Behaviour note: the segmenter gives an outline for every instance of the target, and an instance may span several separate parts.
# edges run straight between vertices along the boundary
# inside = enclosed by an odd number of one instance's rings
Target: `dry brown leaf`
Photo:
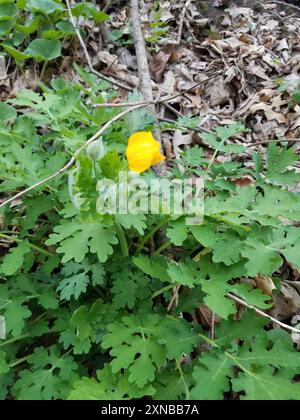
[[[182,131],[178,130],[176,130],[174,134],[173,143],[174,152],[176,157],[178,157],[181,155],[182,151],[180,147],[189,145],[193,143],[192,133],[184,134],[182,134]]]
[[[153,58],[150,67],[151,72],[156,82],[160,82],[166,66],[169,61],[176,61],[177,57],[177,54],[174,45],[168,45],[160,50]]]
[[[206,88],[206,93],[209,97],[210,102],[211,106],[224,105],[228,103],[230,98],[230,91],[222,76],[221,76],[217,78]]]
[[[299,314],[300,310],[300,295],[298,290],[290,284],[283,282],[280,293],[274,293],[275,310],[274,311],[277,317],[281,319],[288,319],[295,315],[295,314]]]
[[[259,111],[263,111],[268,121],[276,120],[279,123],[286,123],[288,122],[286,118],[283,114],[273,111],[272,107],[271,106],[261,102],[259,103],[251,106],[250,110],[250,113],[254,114]]]
[[[276,290],[276,287],[271,277],[266,276],[262,275],[259,275],[253,279],[257,287],[258,288],[263,291],[263,293],[268,295],[271,296],[273,295],[273,290]]]

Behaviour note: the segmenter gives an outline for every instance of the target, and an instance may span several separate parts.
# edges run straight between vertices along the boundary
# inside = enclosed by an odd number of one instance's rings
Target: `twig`
[[[101,103],[93,105],[93,108],[112,108],[133,107],[137,105],[144,105],[155,104],[155,101],[151,102],[147,101],[139,101],[135,102],[131,102],[125,103],[127,102],[113,103]]]
[[[182,12],[180,20],[178,33],[177,40],[177,44],[180,45],[182,36],[184,21],[187,10],[188,9],[191,2],[191,0],[187,0]]]
[[[300,334],[300,329],[295,328],[286,324],[267,314],[261,310],[249,304],[243,300],[230,293],[226,295],[229,298],[242,306],[246,307],[246,308],[254,310],[257,314],[269,319],[269,320],[278,325],[284,329],[288,330],[294,333]]]
[[[210,336],[211,340],[215,341],[215,321],[216,319],[215,314],[212,310],[211,313],[211,321]]]
[[[156,100],[153,99],[149,100],[141,101],[126,103],[119,103],[121,104],[115,103],[95,104],[94,107],[96,108],[100,108],[105,106],[108,107],[123,107],[134,106],[141,103],[152,105],[159,104],[164,104],[186,94],[193,90],[199,86],[208,82],[217,77],[217,76],[222,72],[218,71],[214,73],[214,74],[203,81],[197,83],[191,87],[177,94],[171,96],[167,96],[160,98]],[[174,110],[173,108],[172,113]]]
[[[20,198],[31,191],[37,188],[50,181],[67,171],[75,162],[78,155],[86,148],[92,143],[100,137],[106,130],[108,128],[115,122],[123,117],[130,112],[143,107],[146,105],[137,105],[121,112],[108,121],[100,130],[87,141],[75,152],[73,156],[68,163],[59,170],[50,176],[42,180],[17,194],[0,204],[0,208],[1,208],[14,201]]]
[[[201,126],[204,122],[202,120],[201,124],[200,123],[196,129],[189,128],[191,127],[185,127],[183,126],[181,127],[187,129],[185,130],[190,130],[200,134],[204,133],[203,132],[208,134],[211,132],[205,128]],[[166,118],[162,117],[158,119],[161,121],[164,122],[171,124],[174,124],[176,121]],[[175,130],[177,128],[172,128],[172,130]]]
[[[113,80],[111,80],[111,78],[105,76],[96,70],[94,68],[89,54],[87,48],[78,28],[74,18],[69,0],[66,0],[66,3],[70,19],[82,48],[88,64],[88,66],[91,72],[98,76],[99,78],[104,80],[120,88],[128,91],[132,91],[133,89],[132,88],[117,81]]]
[[[167,311],[167,313],[168,311],[169,313],[172,308],[174,303],[178,297],[178,294],[181,287],[181,285],[178,285],[174,290],[174,292],[171,300],[169,304],[168,303]]]
[[[153,104],[154,100],[153,92],[152,87],[152,83],[147,55],[146,46],[141,24],[140,14],[139,7],[139,0],[130,0],[130,9],[132,29],[132,34],[134,39],[137,62],[138,70],[139,77],[141,85],[141,89],[145,100],[149,103],[149,110],[157,122],[158,127],[158,121],[156,113],[155,105]],[[154,167],[155,171],[160,176],[165,170],[165,162],[162,162]],[[161,151],[163,152],[162,142],[159,130],[155,130],[154,134],[160,144]]]
[[[112,0],[108,0],[102,10],[103,12],[107,12],[107,10],[111,7],[113,2]]]
[[[248,144],[245,146],[249,147],[253,147],[266,144],[274,143],[279,142],[283,143],[288,142],[286,143],[291,143],[296,142],[294,143],[300,142],[300,139],[274,139],[272,140],[267,140],[261,141],[254,143]]]
[[[288,8],[292,8],[299,11],[300,13],[300,7],[297,6],[292,4],[288,3],[282,1],[274,0],[275,3],[285,6]]]
[[[221,74],[222,71],[216,71],[215,73],[208,77],[204,80],[196,83],[196,84],[189,88],[175,95],[171,96],[167,96],[160,99],[159,102],[160,103],[168,102],[186,94],[193,90],[199,86],[204,84],[212,80]]]

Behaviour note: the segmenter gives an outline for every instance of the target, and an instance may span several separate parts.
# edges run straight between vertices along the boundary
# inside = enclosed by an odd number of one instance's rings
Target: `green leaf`
[[[184,262],[176,263],[169,263],[168,265],[168,269],[167,271],[169,276],[174,283],[178,285],[184,285],[192,288],[194,286],[198,283],[199,285],[199,279],[197,282],[198,272],[197,274],[197,269],[191,260],[189,263],[182,263]]]
[[[6,276],[10,276],[14,275],[17,271],[19,271],[22,266],[24,262],[24,259],[27,254],[31,252],[31,249],[29,245],[26,241],[23,241],[19,243],[17,247],[13,248],[11,248],[9,252],[4,258],[1,265],[0,266],[0,272]]]
[[[243,256],[249,260],[246,264],[247,271],[249,276],[256,276],[257,274],[270,275],[279,269],[283,262],[282,258],[276,253],[272,247],[264,244],[258,240],[253,238],[249,238],[244,245],[246,245],[242,253]]]
[[[2,43],[1,45],[5,51],[19,63],[21,63],[25,61],[31,57],[30,55],[24,53],[9,45],[5,44]]]
[[[226,392],[230,391],[230,383],[232,383],[234,391],[240,393],[241,400],[300,400],[300,384],[293,382],[293,372],[299,371],[300,367],[299,360],[299,353],[294,348],[288,333],[274,330],[268,333],[262,329],[263,325],[259,325],[260,321],[253,312],[245,317],[236,325],[233,320],[223,322],[217,333],[219,339],[213,341],[201,334],[204,341],[209,342],[213,349],[209,354],[203,353],[199,358],[193,370],[195,385],[191,392],[192,398],[210,400],[223,400]]]
[[[2,351],[0,351],[0,375],[2,375],[10,371],[8,370],[10,369],[6,361],[6,353]]]
[[[126,229],[134,228],[138,231],[140,235],[143,235],[145,230],[147,227],[146,220],[146,216],[142,214],[117,214],[115,217],[116,222],[123,226]]]
[[[0,284],[0,313],[5,317],[6,325],[6,331],[7,335],[12,334],[13,337],[19,337],[21,334],[25,325],[25,321],[33,314],[24,303],[26,301],[26,297],[19,291],[10,291],[7,284]]]
[[[244,126],[240,123],[236,123],[228,126],[220,127],[214,131],[209,133],[201,133],[201,136],[205,142],[209,144],[213,148],[219,152],[224,153],[241,153],[245,150],[245,146],[234,144],[229,144],[226,142],[229,138],[245,132],[246,130]]]
[[[5,103],[1,102],[0,105],[0,121],[5,122],[10,121],[14,121],[17,117],[17,113],[14,108],[9,105]]]
[[[127,163],[125,160],[121,159],[117,151],[113,150],[114,151],[107,152],[105,156],[100,162],[101,169],[103,174],[104,178],[112,179],[113,180],[118,178],[120,170],[121,171],[125,171],[127,168]]]
[[[16,382],[13,388],[14,395],[20,400],[42,400],[65,399],[70,391],[72,383],[78,378],[76,373],[77,365],[70,355],[60,355],[56,347],[52,346],[49,350],[42,347],[35,349],[33,354],[28,361],[31,366],[30,369],[25,369],[20,372],[19,378]]]
[[[145,395],[152,396],[155,392],[154,388],[150,385],[147,385],[143,388],[139,388],[134,384],[130,383],[128,379],[128,374],[113,374],[110,365],[106,364],[104,368],[97,372],[97,379],[84,377],[79,381],[74,383],[74,388],[71,392],[68,399],[71,400],[111,400],[109,401],[118,400],[124,400],[141,398]]]
[[[300,174],[296,173],[295,169],[290,169],[295,165],[298,160],[298,157],[296,153],[294,148],[282,147],[276,145],[276,143],[271,143],[268,147],[267,159],[266,166],[266,175],[267,179],[271,181],[275,185],[290,185],[300,181]]]
[[[182,245],[187,238],[188,235],[187,230],[188,230],[187,226],[185,222],[185,218],[181,219],[183,218],[179,219],[169,223],[170,228],[169,229],[168,228],[166,233],[167,237],[171,240],[174,245],[178,246],[182,246]]]
[[[191,392],[191,397],[196,400],[222,400],[224,393],[230,391],[230,387],[229,378],[232,373],[231,361],[224,355],[213,353],[205,354],[201,357],[201,366],[194,366],[193,375],[196,385]]]
[[[109,19],[109,16],[105,13],[101,11],[99,11],[97,7],[92,3],[88,2],[82,2],[78,4],[77,4],[72,7],[72,14],[77,17],[81,16],[85,16],[93,19],[97,23],[103,22]]]
[[[175,400],[179,400],[181,401],[185,399],[188,400],[190,399],[189,390],[192,380],[190,377],[189,373],[186,368],[182,377],[179,373],[180,372],[163,369],[160,375],[158,375],[157,380],[155,384],[156,393],[154,399],[162,401]]]
[[[267,325],[270,322],[266,319],[258,317],[253,311],[247,311],[239,322],[231,319],[226,322],[222,322],[218,328],[216,332],[216,338],[215,342],[219,347],[226,346],[230,346],[230,344],[233,344],[237,337],[242,340],[249,340],[255,336],[255,335],[259,334],[263,327]]]
[[[134,264],[146,274],[152,277],[159,279],[163,282],[168,281],[169,277],[167,271],[168,265],[167,260],[159,256],[155,256],[149,257],[145,255],[141,255],[133,258]]]
[[[61,299],[63,299],[70,300],[72,296],[77,300],[81,294],[86,292],[89,281],[89,277],[84,273],[80,273],[69,278],[67,278],[61,281],[57,289],[58,292],[60,292]]]
[[[238,378],[232,380],[234,391],[239,392],[244,391],[247,395],[240,398],[243,400],[259,401],[264,400],[268,401],[299,400],[300,398],[300,384],[294,384],[290,381],[293,379],[293,373],[290,371],[283,371],[274,375],[272,368],[264,368],[260,372],[249,375],[245,373],[240,374]]]
[[[134,316],[122,318],[120,322],[108,325],[108,334],[105,335],[102,342],[102,346],[105,350],[111,348],[110,353],[114,358],[111,364],[113,375],[125,368],[130,371],[129,381],[135,383],[138,387],[143,387],[149,382],[154,382],[156,369],[165,364],[165,356],[162,351],[161,347],[158,343],[155,336],[153,336],[152,330],[158,328],[160,318],[155,315],[149,315],[145,321],[141,322]]]
[[[60,245],[56,252],[65,254],[62,260],[65,263],[73,259],[77,262],[82,262],[88,252],[90,252],[97,255],[100,262],[106,262],[109,255],[113,253],[112,245],[116,245],[118,241],[113,227],[107,227],[100,223],[85,223],[75,220],[70,223],[64,223],[53,230],[57,233],[52,234],[46,243],[48,245],[54,245],[60,243]]]
[[[27,0],[26,5],[26,10],[30,11],[31,12],[40,12],[47,15],[52,13],[56,11],[63,11],[64,7],[61,1],[57,0]]]
[[[60,57],[61,53],[61,43],[57,40],[35,39],[29,45],[25,51],[25,55],[26,54],[32,57],[39,62],[44,61],[50,61]]]
[[[143,300],[149,298],[151,293],[149,278],[142,273],[136,270],[136,268],[128,264],[123,263],[117,267],[112,274],[113,286],[111,290],[114,295],[113,302],[116,306],[116,308],[124,308],[133,309],[136,304],[137,300]]]

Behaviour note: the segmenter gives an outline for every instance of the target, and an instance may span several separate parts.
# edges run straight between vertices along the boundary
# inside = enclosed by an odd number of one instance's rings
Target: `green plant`
[[[2,0],[0,6],[0,36],[1,46],[8,55],[14,58],[19,65],[29,59],[33,59],[39,62],[47,62],[60,57],[62,46],[66,40],[75,34],[74,28],[69,20],[69,15],[63,2],[59,0]],[[110,17],[100,10],[92,3],[88,2],[81,2],[72,6],[72,13],[75,18],[82,17],[86,19],[91,19],[98,23],[105,21]]]
[[[166,22],[162,20],[162,17],[163,11],[160,6],[159,2],[155,2],[152,9],[151,16],[151,22],[149,26],[149,35],[146,39],[148,43],[155,47],[168,31],[169,28]]]
[[[1,238],[3,245],[0,267],[0,313],[7,321],[7,339],[0,342],[0,398],[31,399],[133,399],[146,397],[153,399],[222,399],[233,391],[241,399],[300,399],[300,384],[295,380],[300,371],[299,353],[294,349],[290,334],[265,328],[269,321],[248,310],[237,318],[236,307],[229,294],[239,297],[248,304],[264,310],[272,306],[271,297],[241,280],[259,275],[276,276],[285,261],[299,270],[299,232],[300,210],[299,194],[290,191],[300,177],[292,168],[298,159],[293,148],[270,144],[266,158],[258,153],[253,153],[253,169],[239,160],[223,161],[218,156],[244,152],[245,146],[231,144],[232,137],[245,131],[241,124],[222,127],[202,137],[211,153],[197,146],[184,151],[180,160],[174,163],[171,177],[205,176],[205,219],[201,226],[187,226],[184,217],[173,215],[102,215],[97,212],[97,182],[104,177],[115,179],[121,170],[127,170],[125,151],[128,137],[135,131],[153,129],[153,120],[145,110],[138,110],[112,125],[102,136],[106,151],[96,161],[82,151],[69,175],[69,187],[65,178],[59,177],[1,210]],[[92,104],[114,96],[107,83],[97,83],[96,78],[77,66],[82,82],[72,84],[61,79],[53,81],[50,88],[43,86],[41,94],[25,91],[0,107],[0,165],[1,193],[8,193],[29,187],[62,167],[74,152],[106,122],[119,112],[115,109],[93,109]],[[204,304],[221,319],[212,338],[207,326],[196,323],[196,310]],[[176,122],[176,127],[196,126],[200,121],[187,119]],[[249,174],[254,181],[246,187],[239,187],[236,181]],[[174,296],[174,288],[177,292],[177,305],[169,305]],[[146,172],[143,177],[150,182],[154,175]]]

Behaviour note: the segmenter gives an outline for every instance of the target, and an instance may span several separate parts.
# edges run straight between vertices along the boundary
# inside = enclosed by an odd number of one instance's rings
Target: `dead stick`
[[[300,334],[300,330],[296,328],[290,326],[286,324],[267,314],[261,310],[249,304],[243,300],[230,293],[226,295],[229,298],[242,306],[246,307],[246,308],[254,310],[257,314],[269,319],[271,321],[278,325],[284,329],[291,331],[294,333]]]
[[[130,7],[132,30],[132,34],[134,39],[138,70],[139,77],[141,85],[141,89],[145,100],[149,103],[149,110],[153,116],[158,126],[158,120],[154,103],[154,98],[152,86],[152,82],[150,74],[150,70],[147,56],[146,45],[142,29],[140,16],[139,5],[139,0],[130,0]],[[155,172],[160,176],[165,170],[165,161],[155,166]],[[157,130],[153,133],[160,144],[161,152],[163,152],[163,148],[162,144],[161,137],[159,130]]]
[[[178,294],[180,290],[181,286],[182,285],[179,285],[175,287],[173,295],[171,301],[169,303],[167,308],[167,312],[171,312],[170,311],[172,308],[175,302],[178,297]]]
[[[129,91],[134,90],[130,87],[124,84],[105,76],[96,70],[94,68],[89,54],[87,48],[78,28],[74,18],[69,0],[66,0],[66,3],[70,19],[82,48],[84,52],[90,71],[99,77],[99,78],[104,80],[120,88]]]
[[[191,2],[191,0],[187,0],[181,15],[179,26],[178,34],[177,39],[177,44],[180,45],[182,36],[184,21],[187,10],[188,9]]]

